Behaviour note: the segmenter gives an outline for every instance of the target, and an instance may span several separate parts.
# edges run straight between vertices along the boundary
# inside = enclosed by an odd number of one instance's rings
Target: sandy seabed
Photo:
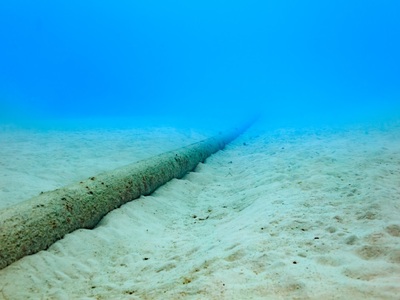
[[[213,155],[183,178],[170,181],[151,195],[131,202],[111,212],[92,230],[81,229],[69,234],[46,250],[24,258],[0,271],[0,299],[400,299],[400,125],[349,127],[336,130],[268,130],[255,126],[221,151]],[[62,135],[56,132],[40,133],[2,132],[1,137],[8,145],[0,150],[1,206],[5,207],[37,194],[128,163],[203,139],[206,134],[180,131],[169,128],[138,132],[72,132]]]

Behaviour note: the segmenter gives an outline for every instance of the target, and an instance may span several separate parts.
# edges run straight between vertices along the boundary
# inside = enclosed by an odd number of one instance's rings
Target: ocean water
[[[121,1],[47,1],[33,2],[18,0],[0,2],[0,123],[22,126],[61,126],[90,120],[91,124],[107,126],[137,126],[133,120],[145,120],[162,125],[166,122],[172,123],[220,126],[222,122],[227,126],[256,113],[263,113],[270,125],[316,126],[368,120],[372,118],[397,118],[400,110],[399,71],[400,64],[399,19],[400,4],[396,1],[335,1],[331,3],[310,0],[285,2],[279,1]]]

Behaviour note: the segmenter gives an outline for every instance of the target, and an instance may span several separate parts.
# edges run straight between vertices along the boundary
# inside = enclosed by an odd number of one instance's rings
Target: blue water
[[[44,120],[57,121],[85,118],[133,119],[138,118],[169,119],[184,118],[205,123],[220,119],[228,123],[255,112],[262,112],[271,123],[317,124],[400,115],[400,1],[343,0],[327,1],[207,1],[101,1],[97,0],[33,1],[14,0],[0,2],[0,123],[34,124]]]

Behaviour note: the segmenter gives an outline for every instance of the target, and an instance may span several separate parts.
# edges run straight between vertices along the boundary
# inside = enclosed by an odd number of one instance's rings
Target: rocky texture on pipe
[[[252,122],[248,122],[244,125],[233,130],[185,147],[172,151],[108,172],[97,175],[81,182],[48,192],[43,193],[22,203],[0,210],[0,269],[5,267],[23,257],[45,249],[68,233],[80,228],[92,229],[110,211],[122,205],[143,195],[149,195],[159,187],[174,178],[180,178],[195,168],[199,162],[204,162],[207,157],[221,149],[248,128]]]

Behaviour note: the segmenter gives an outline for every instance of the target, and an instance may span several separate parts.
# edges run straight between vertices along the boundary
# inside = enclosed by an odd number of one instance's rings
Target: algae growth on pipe
[[[48,192],[39,195],[19,204],[0,210],[0,269],[5,267],[23,257],[46,249],[55,242],[74,230],[82,228],[92,229],[109,212],[125,203],[138,198],[142,195],[149,195],[159,187],[174,178],[181,178],[196,167],[198,163],[204,162],[207,157],[221,149],[248,128],[254,122],[251,121],[238,128],[191,145],[122,167],[115,170],[97,175],[81,182]]]

